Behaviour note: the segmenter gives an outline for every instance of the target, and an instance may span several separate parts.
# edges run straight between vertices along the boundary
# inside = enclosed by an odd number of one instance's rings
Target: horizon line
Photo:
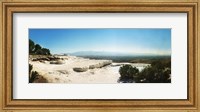
[[[109,51],[76,51],[74,52],[67,52],[55,53],[51,53],[55,55],[56,54],[67,54],[71,55],[69,54],[82,53],[80,52],[85,53],[86,53],[87,56],[87,53],[87,52],[94,53],[97,52],[97,53],[109,53],[115,55],[113,54],[127,55],[152,55],[167,56],[171,56],[171,52],[169,53],[143,53],[145,52],[141,53],[137,53],[123,52]],[[101,55],[105,55],[107,54],[103,54]],[[91,54],[88,53],[88,54],[89,55]],[[93,54],[93,56],[94,55],[96,54]],[[100,54],[97,54],[97,56],[98,55]]]

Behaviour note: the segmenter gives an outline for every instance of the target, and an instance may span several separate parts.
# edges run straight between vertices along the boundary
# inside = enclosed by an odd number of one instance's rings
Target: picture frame
[[[44,0],[40,1],[36,0],[2,0],[1,3],[1,24],[0,31],[2,32],[0,40],[0,57],[1,61],[0,74],[0,94],[0,110],[3,111],[58,111],[112,111],[116,112],[121,111],[129,112],[127,111],[147,111],[151,112],[170,111],[185,112],[187,111],[196,112],[200,111],[200,97],[198,94],[200,93],[199,84],[200,77],[199,74],[200,67],[197,65],[200,63],[199,48],[200,43],[200,39],[198,39],[200,26],[199,22],[200,18],[199,13],[200,7],[199,5],[200,1],[198,0],[185,1],[179,0],[174,1],[170,0],[154,0],[150,1],[146,0],[110,0],[106,1],[96,0],[95,1],[89,0],[74,0],[76,1],[68,0],[63,1],[61,0]],[[188,95],[187,99],[130,99],[102,99],[98,100],[94,99],[61,99],[57,100],[43,99],[34,99],[30,100],[20,99],[13,99],[13,65],[13,21],[13,13],[28,13],[26,12],[33,13],[57,13],[72,12],[76,13],[89,12],[93,12],[97,13],[101,12],[116,13],[114,12],[128,13],[132,12],[137,13],[157,13],[155,12],[164,13],[187,13],[188,15],[188,72],[188,82],[187,87],[188,91]]]

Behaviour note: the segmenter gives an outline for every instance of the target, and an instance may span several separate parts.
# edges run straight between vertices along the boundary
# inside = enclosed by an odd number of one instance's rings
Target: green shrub
[[[29,65],[29,83],[32,83],[39,75],[37,71],[32,71],[33,67],[30,63]]]
[[[163,61],[155,61],[151,63],[151,66],[149,66],[145,67],[140,73],[139,70],[137,68],[133,67],[130,65],[125,65],[121,67],[120,66],[119,72],[121,76],[120,75],[119,81],[122,82],[126,83],[127,82],[145,83],[170,83],[171,81],[171,61],[161,62]]]
[[[31,74],[31,76],[29,80],[29,83],[33,83],[36,78],[37,80],[37,78],[39,75],[37,71],[32,71]]]
[[[33,67],[30,63],[29,66],[29,74],[30,74]]]
[[[170,79],[171,72],[171,68],[166,67],[166,65],[161,63],[158,61],[154,62],[151,64],[152,65],[145,68],[139,73],[138,77],[135,78],[135,82],[140,83],[167,83],[171,82],[171,77]],[[168,64],[167,66],[169,66]]]
[[[142,82],[145,83],[143,82],[150,83],[155,81],[153,80],[155,80],[157,75],[157,71],[153,68],[150,66],[147,67],[142,70],[137,78],[136,82]]]
[[[129,82],[133,82],[134,81],[134,77],[138,77],[137,76],[139,72],[139,70],[135,67],[130,66],[132,65],[123,65],[122,68],[121,66],[119,70],[120,76],[119,82],[125,82],[123,83]]]

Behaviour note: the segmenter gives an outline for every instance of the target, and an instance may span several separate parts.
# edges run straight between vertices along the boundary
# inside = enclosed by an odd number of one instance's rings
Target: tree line
[[[29,40],[29,54],[34,55],[51,55],[50,50],[46,48],[41,47],[40,45],[35,43],[30,39]]]

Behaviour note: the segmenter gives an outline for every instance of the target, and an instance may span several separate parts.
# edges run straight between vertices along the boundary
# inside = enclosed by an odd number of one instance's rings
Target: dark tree
[[[43,53],[42,49],[37,49],[39,50],[36,50],[35,54],[40,55],[44,55],[44,51]]]
[[[35,44],[30,38],[29,41],[29,52],[30,54],[34,53],[35,45]]]
[[[34,52],[36,52],[42,48],[38,43],[37,45],[36,43]]]
[[[43,54],[44,55],[50,55],[50,50],[46,48],[42,48]]]
[[[50,50],[46,48],[42,48],[39,44],[35,44],[30,38],[29,40],[29,53],[33,55],[51,55]]]

